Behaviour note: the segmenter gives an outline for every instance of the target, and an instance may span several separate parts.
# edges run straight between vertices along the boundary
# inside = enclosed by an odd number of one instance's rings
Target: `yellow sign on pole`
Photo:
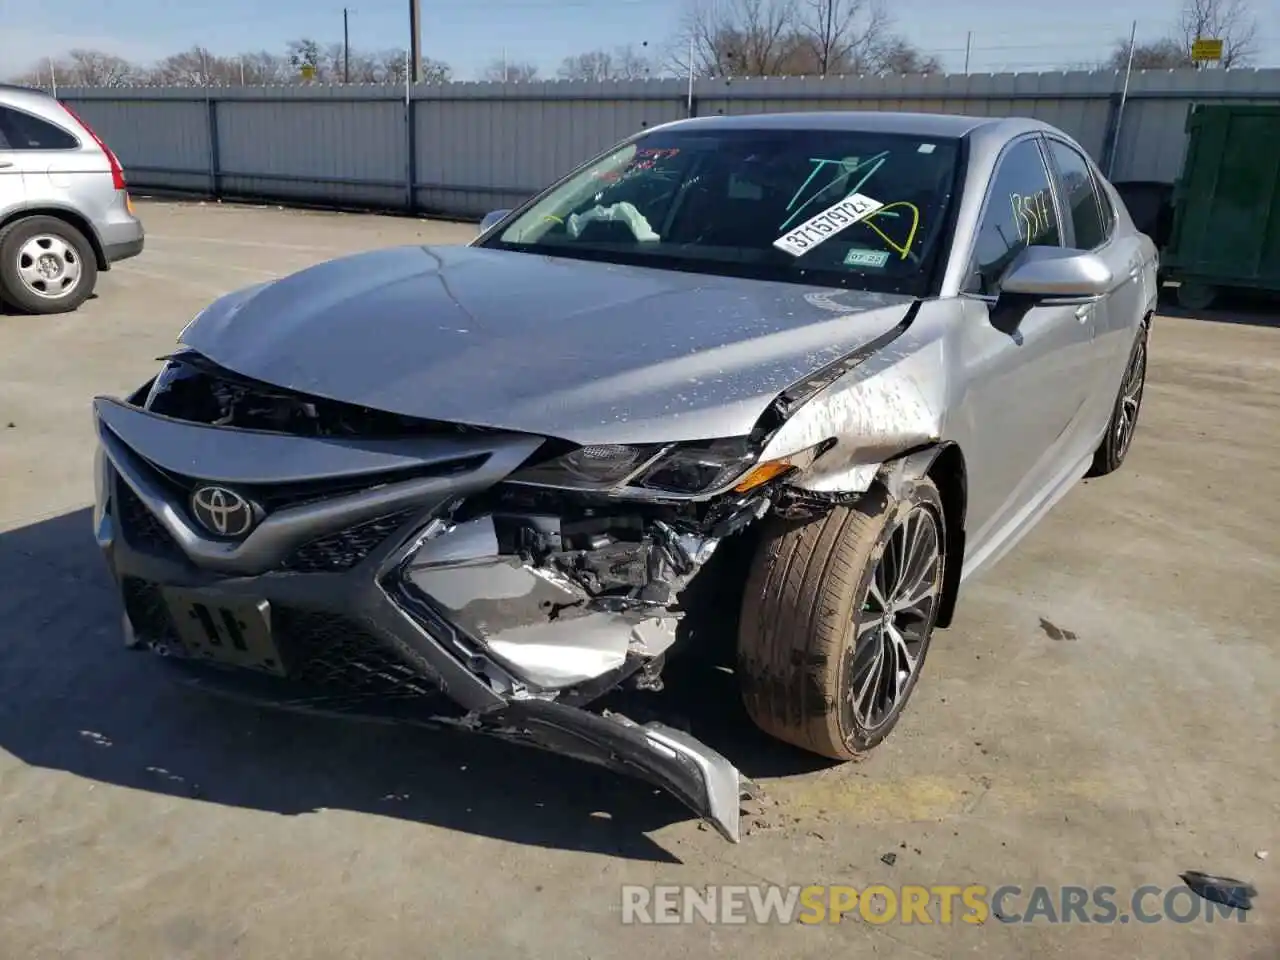
[[[316,74],[316,66],[309,64],[304,64],[301,68],[301,76],[306,80],[313,80]]]
[[[1192,43],[1191,57],[1194,62],[1216,61],[1222,59],[1223,49],[1224,44],[1222,39],[1216,38],[1198,38]]]

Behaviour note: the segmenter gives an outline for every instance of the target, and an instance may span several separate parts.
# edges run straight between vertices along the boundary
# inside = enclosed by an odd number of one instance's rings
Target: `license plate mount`
[[[271,613],[269,601],[226,596],[206,591],[166,588],[163,595],[174,625],[189,655],[194,659],[249,669],[278,676],[286,675],[285,666],[272,636]]]

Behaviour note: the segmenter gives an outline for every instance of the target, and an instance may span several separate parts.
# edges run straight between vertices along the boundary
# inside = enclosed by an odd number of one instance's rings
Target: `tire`
[[[1087,476],[1092,477],[1104,476],[1117,470],[1123,463],[1132,444],[1144,392],[1147,361],[1148,327],[1144,324],[1131,351],[1104,438],[1097,450]],[[1129,418],[1126,422],[1123,418],[1127,411]]]
[[[1184,309],[1191,311],[1201,311],[1209,309],[1217,300],[1219,291],[1215,286],[1208,284],[1184,281],[1179,284],[1176,291],[1177,304]]]
[[[924,478],[897,502],[879,486],[855,506],[835,508],[822,518],[805,523],[767,518],[744,592],[738,639],[737,673],[746,710],[754,723],[771,736],[816,754],[839,760],[852,760],[879,744],[894,728],[915,687],[924,664],[940,604],[946,556],[944,507],[934,483]],[[900,648],[886,632],[878,596],[885,593],[885,577],[907,534],[915,530],[933,538],[935,560],[919,581],[929,587],[929,600],[914,612],[895,615],[895,628],[912,654],[909,661],[897,660]],[[852,695],[871,683],[877,642],[908,670],[891,672],[899,685],[893,705],[868,696],[856,706]],[[882,653],[880,678],[888,683],[888,654]],[[880,716],[860,708],[868,702],[880,703]]]
[[[69,312],[77,309],[94,290],[98,272],[94,251],[85,236],[71,224],[53,217],[34,216],[13,222],[0,230],[0,298],[27,313],[50,314]],[[45,275],[40,274],[41,263],[47,265]]]

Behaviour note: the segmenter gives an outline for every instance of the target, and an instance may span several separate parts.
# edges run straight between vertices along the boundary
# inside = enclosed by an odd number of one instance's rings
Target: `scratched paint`
[[[937,379],[924,374],[941,362],[939,343],[914,344],[910,341],[892,344],[869,362],[852,370],[807,401],[770,439],[761,459],[790,456],[836,437],[838,442],[793,482],[796,487],[816,492],[859,492],[867,488],[882,463],[903,451],[935,440],[940,436],[943,401]]]

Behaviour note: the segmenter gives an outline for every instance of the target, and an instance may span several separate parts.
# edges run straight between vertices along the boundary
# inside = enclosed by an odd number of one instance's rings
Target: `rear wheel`
[[[879,744],[895,726],[917,682],[926,657],[938,611],[945,564],[943,506],[935,485],[925,478],[898,502],[879,488],[854,507],[835,509],[819,520],[801,524],[775,519],[768,521],[744,594],[738,649],[738,673],[746,708],[753,721],[770,735],[820,755],[848,761]]]
[[[1105,437],[1095,453],[1093,462],[1088,473],[1090,477],[1102,476],[1115,471],[1121,466],[1131,446],[1140,410],[1145,383],[1148,331],[1145,325],[1140,332],[1131,353]]]
[[[97,277],[97,266],[93,251],[84,235],[69,223],[52,217],[36,216],[16,221],[0,230],[0,298],[29,313],[48,314],[67,312],[76,309],[92,293]]]

